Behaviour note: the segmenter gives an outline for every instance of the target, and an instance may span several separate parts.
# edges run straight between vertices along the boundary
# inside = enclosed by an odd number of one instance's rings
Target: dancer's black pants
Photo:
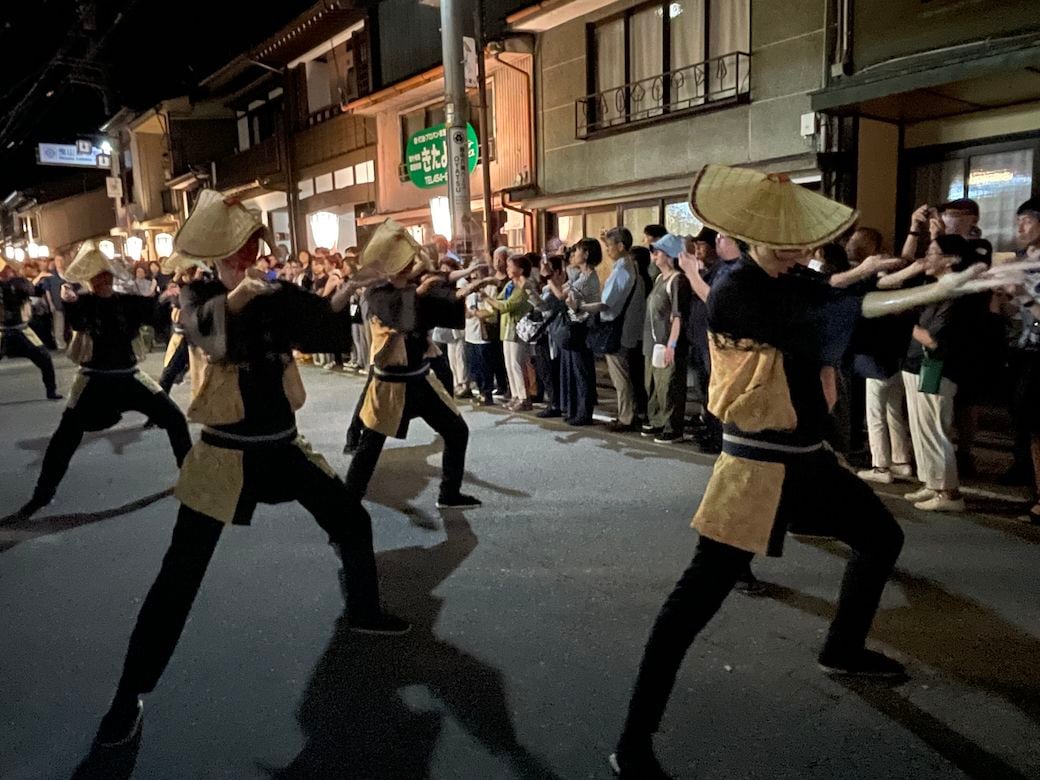
[[[560,358],[551,358],[550,346],[548,338],[544,338],[537,342],[534,358],[534,362],[539,381],[542,388],[544,401],[550,410],[560,410]]]
[[[421,418],[444,439],[444,449],[442,459],[442,481],[439,494],[445,497],[453,497],[459,494],[465,470],[465,459],[468,440],[468,427],[457,411],[447,405],[424,378],[408,384],[404,415],[408,419]],[[358,500],[364,499],[387,437],[383,434],[363,426],[358,448],[354,455],[345,477],[345,482],[350,495]]]
[[[42,379],[48,394],[54,394],[56,390],[55,373],[50,355],[45,347],[34,345],[26,336],[22,330],[12,329],[4,332],[2,336],[3,348],[3,354],[11,358],[23,357],[28,359],[40,370]]]
[[[48,445],[34,494],[37,499],[48,501],[53,497],[85,432],[102,430],[117,423],[122,412],[131,410],[140,412],[166,432],[179,467],[191,447],[191,438],[184,415],[167,394],[157,392],[140,382],[132,374],[92,376],[74,406],[66,409],[57,428]]]
[[[295,500],[311,513],[333,543],[339,546],[347,582],[348,616],[359,620],[380,612],[378,584],[370,518],[359,502],[352,502],[342,483],[307,458],[303,451],[290,443],[243,452],[244,485],[238,508],[246,520],[257,503],[283,503]],[[171,658],[225,524],[181,504],[171,541],[158,575],[141,608],[129,645],[116,697],[130,697],[153,690]]]
[[[477,385],[482,398],[490,401],[493,395],[495,379],[491,344],[486,342],[477,344],[466,342],[465,347],[465,357],[472,379]]]
[[[489,364],[495,380],[496,388],[496,392],[507,397],[511,396],[510,386],[508,380],[508,375],[505,362],[503,341],[497,339],[493,339],[488,342],[488,348],[487,352],[489,359]]]
[[[830,454],[808,457],[800,465],[788,465],[777,522],[792,518],[791,529],[831,535],[850,546],[851,555],[844,574],[836,610],[821,656],[843,657],[862,650],[882,594],[902,546],[903,534],[898,524],[873,491],[852,473],[840,467]],[[681,663],[692,642],[720,608],[739,576],[753,557],[751,553],[702,537],[692,560],[658,614],[643,655],[625,723],[623,739],[641,739],[657,731]]]

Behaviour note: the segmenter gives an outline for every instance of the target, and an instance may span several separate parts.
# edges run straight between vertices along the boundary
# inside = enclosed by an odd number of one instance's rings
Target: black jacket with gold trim
[[[409,417],[405,412],[408,386],[416,382],[428,383],[450,409],[456,409],[452,397],[429,372],[429,361],[441,353],[430,338],[429,333],[434,327],[461,328],[465,327],[465,305],[457,297],[455,288],[445,284],[438,284],[420,297],[414,284],[399,288],[388,282],[370,288],[366,293],[364,306],[371,335],[371,352],[372,378],[368,385],[361,411],[361,419],[366,427],[392,437],[403,438],[407,435]]]
[[[707,407],[724,425],[723,447],[693,524],[704,536],[758,554],[778,554],[773,531],[786,471],[796,460],[822,451],[829,413],[821,379],[821,368],[838,365],[847,349],[863,303],[860,293],[835,289],[825,281],[790,273],[773,278],[748,257],[741,257],[711,289],[707,304],[711,371]]]
[[[249,522],[237,512],[246,476],[243,466],[243,451],[257,447],[296,446],[333,478],[336,472],[297,434],[295,412],[305,403],[306,393],[291,351],[322,352],[335,348],[350,328],[349,311],[333,312],[329,300],[284,282],[273,282],[271,292],[254,297],[240,312],[227,311],[228,291],[220,281],[197,281],[181,290],[181,320],[186,336],[206,355],[201,382],[188,410],[187,419],[203,425],[203,434],[184,461],[174,495],[184,504],[209,517],[225,522]]]

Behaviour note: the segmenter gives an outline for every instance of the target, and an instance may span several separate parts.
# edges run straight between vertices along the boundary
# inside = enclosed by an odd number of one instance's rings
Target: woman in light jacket
[[[529,411],[532,407],[527,393],[524,368],[528,357],[527,344],[518,338],[516,332],[516,323],[532,309],[527,288],[527,281],[531,271],[531,261],[524,255],[514,255],[509,258],[507,265],[508,281],[496,299],[488,299],[488,304],[500,314],[500,331],[503,344],[505,361],[512,399],[504,407],[513,411]]]

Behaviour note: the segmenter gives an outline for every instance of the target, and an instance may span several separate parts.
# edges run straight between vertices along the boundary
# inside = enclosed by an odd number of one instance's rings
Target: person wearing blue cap
[[[676,235],[668,234],[651,244],[652,260],[660,272],[647,299],[643,338],[646,367],[645,377],[648,400],[648,428],[643,434],[652,435],[657,443],[672,443],[682,441],[685,416],[689,346],[685,325],[689,313],[692,294],[688,280],[679,270],[678,261],[685,248],[683,240]]]

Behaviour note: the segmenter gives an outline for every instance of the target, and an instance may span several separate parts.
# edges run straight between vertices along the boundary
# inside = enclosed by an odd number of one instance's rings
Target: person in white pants
[[[528,357],[528,345],[519,339],[516,333],[516,324],[532,307],[528,299],[527,280],[531,272],[531,262],[525,255],[514,255],[509,258],[507,265],[507,274],[509,280],[497,298],[489,298],[488,302],[500,315],[501,337],[504,349],[505,361],[512,399],[505,407],[514,411],[529,411],[532,407],[527,391],[524,372],[524,367]]]
[[[924,483],[922,488],[904,496],[918,509],[928,511],[964,511],[965,503],[960,493],[956,454],[952,438],[957,377],[970,368],[964,365],[964,344],[975,324],[972,319],[974,301],[966,297],[932,304],[923,309],[915,326],[904,363],[903,382],[906,392],[912,438],[919,480]],[[939,235],[931,243],[925,257],[929,275],[940,278],[950,273],[965,270],[979,260],[987,264],[992,250],[987,241],[970,242],[958,235]],[[928,392],[921,391],[922,375],[930,373],[929,362],[941,362],[941,381]]]
[[[906,495],[907,500],[914,502],[915,508],[932,511],[964,511],[965,503],[959,492],[959,480],[955,450],[952,440],[954,401],[958,386],[949,379],[942,377],[939,394],[922,393],[918,388],[920,377],[917,373],[903,372],[902,377],[906,392],[912,440],[918,471],[918,478],[925,486],[921,489]]]
[[[867,481],[889,484],[896,478],[910,479],[914,476],[911,462],[912,450],[911,433],[904,404],[904,383],[899,371],[886,379],[866,378],[866,417],[868,437],[872,461],[872,468],[858,472],[859,477]]]

